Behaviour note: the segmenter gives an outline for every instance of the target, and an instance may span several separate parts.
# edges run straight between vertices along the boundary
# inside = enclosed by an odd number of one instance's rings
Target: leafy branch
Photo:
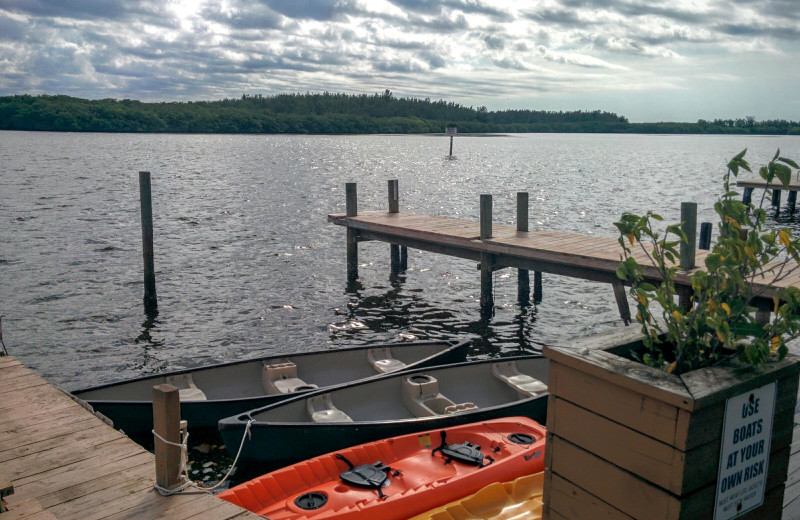
[[[728,162],[723,179],[723,193],[714,206],[719,219],[718,225],[719,239],[705,259],[705,268],[688,273],[688,282],[676,283],[676,278],[681,271],[679,247],[688,240],[680,224],[668,225],[662,234],[654,227],[663,217],[650,211],[641,216],[625,212],[615,224],[620,233],[618,240],[624,254],[616,275],[631,286],[630,293],[637,305],[636,319],[643,329],[645,348],[643,353],[633,353],[643,363],[669,372],[680,373],[714,364],[734,350],[742,361],[761,366],[771,357],[784,358],[787,352],[786,342],[800,336],[800,289],[794,286],[776,287],[800,269],[800,238],[794,238],[789,228],[771,229],[766,226],[766,211],[762,208],[766,192],[758,207],[738,200],[738,193],[731,189],[731,180],[742,171],[752,172],[743,150]],[[770,162],[758,170],[760,177],[769,183],[776,180],[788,188],[795,162],[780,155],[779,150]],[[763,320],[764,294],[768,287],[775,288],[775,296],[771,303],[772,319]],[[678,297],[679,285],[689,294],[682,302]],[[654,302],[660,309],[660,319],[654,318]],[[655,269],[646,273],[640,262]]]

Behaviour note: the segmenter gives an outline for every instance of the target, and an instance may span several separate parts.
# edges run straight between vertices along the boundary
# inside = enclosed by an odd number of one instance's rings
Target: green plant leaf
[[[790,159],[783,157],[778,158],[778,162],[779,161],[789,165],[790,166],[796,169],[800,169],[800,166],[794,161]]]

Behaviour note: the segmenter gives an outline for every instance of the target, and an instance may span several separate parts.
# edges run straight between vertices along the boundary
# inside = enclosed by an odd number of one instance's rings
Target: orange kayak
[[[490,484],[474,494],[447,504],[413,517],[408,520],[538,520],[542,518],[542,501],[544,472],[522,476],[512,481],[503,483],[497,482]]]
[[[405,435],[364,444],[304,461],[264,475],[223,492],[217,496],[272,520],[295,520],[335,518],[339,520],[373,518],[402,520],[475,493],[491,483],[511,481],[521,476],[541,472],[544,468],[545,428],[531,418],[511,417]]]

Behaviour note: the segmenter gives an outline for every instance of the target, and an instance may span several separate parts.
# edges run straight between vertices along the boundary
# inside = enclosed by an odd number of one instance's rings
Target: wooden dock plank
[[[479,235],[479,223],[443,217],[381,211],[369,211],[350,218],[340,214],[329,215],[328,220],[338,225],[369,232],[371,238],[391,242],[394,237],[419,242],[421,248],[464,258],[472,258],[477,254],[488,253],[498,255],[508,255],[512,265],[518,266],[523,264],[536,270],[591,280],[611,281],[618,266],[622,252],[616,238],[594,236],[555,231],[539,231],[519,232],[512,226],[498,225],[493,226],[493,238],[481,241],[475,238]],[[764,299],[772,299],[779,287],[800,286],[800,271],[771,287],[765,283],[757,285]],[[634,248],[632,254],[642,266],[646,277],[659,279],[656,269],[649,264],[646,253],[639,248]],[[688,284],[688,274],[704,267],[704,261],[709,252],[704,250],[696,250],[696,268],[676,277],[677,284]]]
[[[762,189],[767,188],[767,184],[765,180],[758,178],[760,179],[741,179],[736,181],[736,185],[739,187],[752,188],[757,188]],[[788,191],[797,191],[800,190],[800,182],[796,179],[792,179],[789,183],[787,190],[779,180],[775,180],[768,185],[769,189],[778,189]]]
[[[104,422],[60,390],[44,382],[34,383],[37,376],[31,372],[21,373],[25,368],[15,360],[3,358],[0,364],[0,387],[5,390],[0,406],[3,421],[0,425],[0,470],[13,484],[15,493],[8,499],[9,511],[2,514],[3,519],[33,520],[68,519],[83,520],[111,518],[164,519],[204,518],[219,519],[260,517],[210,495],[190,495],[163,497],[154,491],[154,456]],[[25,381],[26,388],[18,388],[15,383]]]

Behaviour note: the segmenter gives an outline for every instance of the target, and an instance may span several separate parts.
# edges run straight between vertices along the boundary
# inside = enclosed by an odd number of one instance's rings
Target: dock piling
[[[481,315],[486,316],[491,315],[494,303],[493,301],[492,286],[492,255],[488,253],[481,253],[481,276],[480,303]],[[492,238],[492,194],[480,194],[480,239],[484,240]]]
[[[388,180],[388,201],[389,213],[399,213],[399,191],[398,180]],[[391,274],[396,275],[403,269],[400,248],[400,246],[396,244],[390,244],[390,258]]]
[[[144,171],[140,171],[139,176],[142,244],[144,275],[144,304],[146,313],[152,313],[157,307],[157,299],[154,260],[153,233],[151,182],[150,172]]]
[[[692,202],[681,203],[681,229],[688,239],[680,244],[680,268],[685,271],[695,268],[697,236],[697,204]],[[691,304],[691,287],[683,286],[679,286],[676,292],[678,293],[679,305],[684,308],[688,308]]]
[[[698,248],[704,250],[708,250],[710,249],[712,230],[712,224],[709,222],[703,222],[700,226],[700,235]]]
[[[358,230],[347,227],[346,247],[347,267],[347,277],[348,283],[354,282],[358,277]],[[346,183],[346,217],[352,217],[357,216],[357,183]]]
[[[797,191],[789,191],[788,198],[787,196],[787,201],[789,208],[790,212],[794,212],[796,208]]]
[[[156,483],[161,489],[172,490],[180,486],[180,470],[181,448],[176,444],[180,444],[180,410],[179,391],[176,387],[166,384],[154,385],[152,390],[153,412],[153,422],[155,435],[154,448],[156,463]]]
[[[526,232],[529,230],[529,196],[527,192],[518,192],[516,200],[517,231]],[[520,306],[527,306],[530,302],[530,285],[529,270],[525,269],[518,269],[518,299]]]
[[[778,209],[780,208],[781,200],[781,190],[779,189],[773,189],[772,191],[772,195],[771,204],[772,206]]]
[[[752,195],[754,188],[750,187],[745,187],[744,189],[742,202],[747,205],[751,204],[752,202]]]
[[[685,202],[681,204],[681,228],[687,238],[687,242],[681,242],[680,247],[680,268],[683,270],[689,270],[695,267],[697,231],[697,204],[692,202]]]

